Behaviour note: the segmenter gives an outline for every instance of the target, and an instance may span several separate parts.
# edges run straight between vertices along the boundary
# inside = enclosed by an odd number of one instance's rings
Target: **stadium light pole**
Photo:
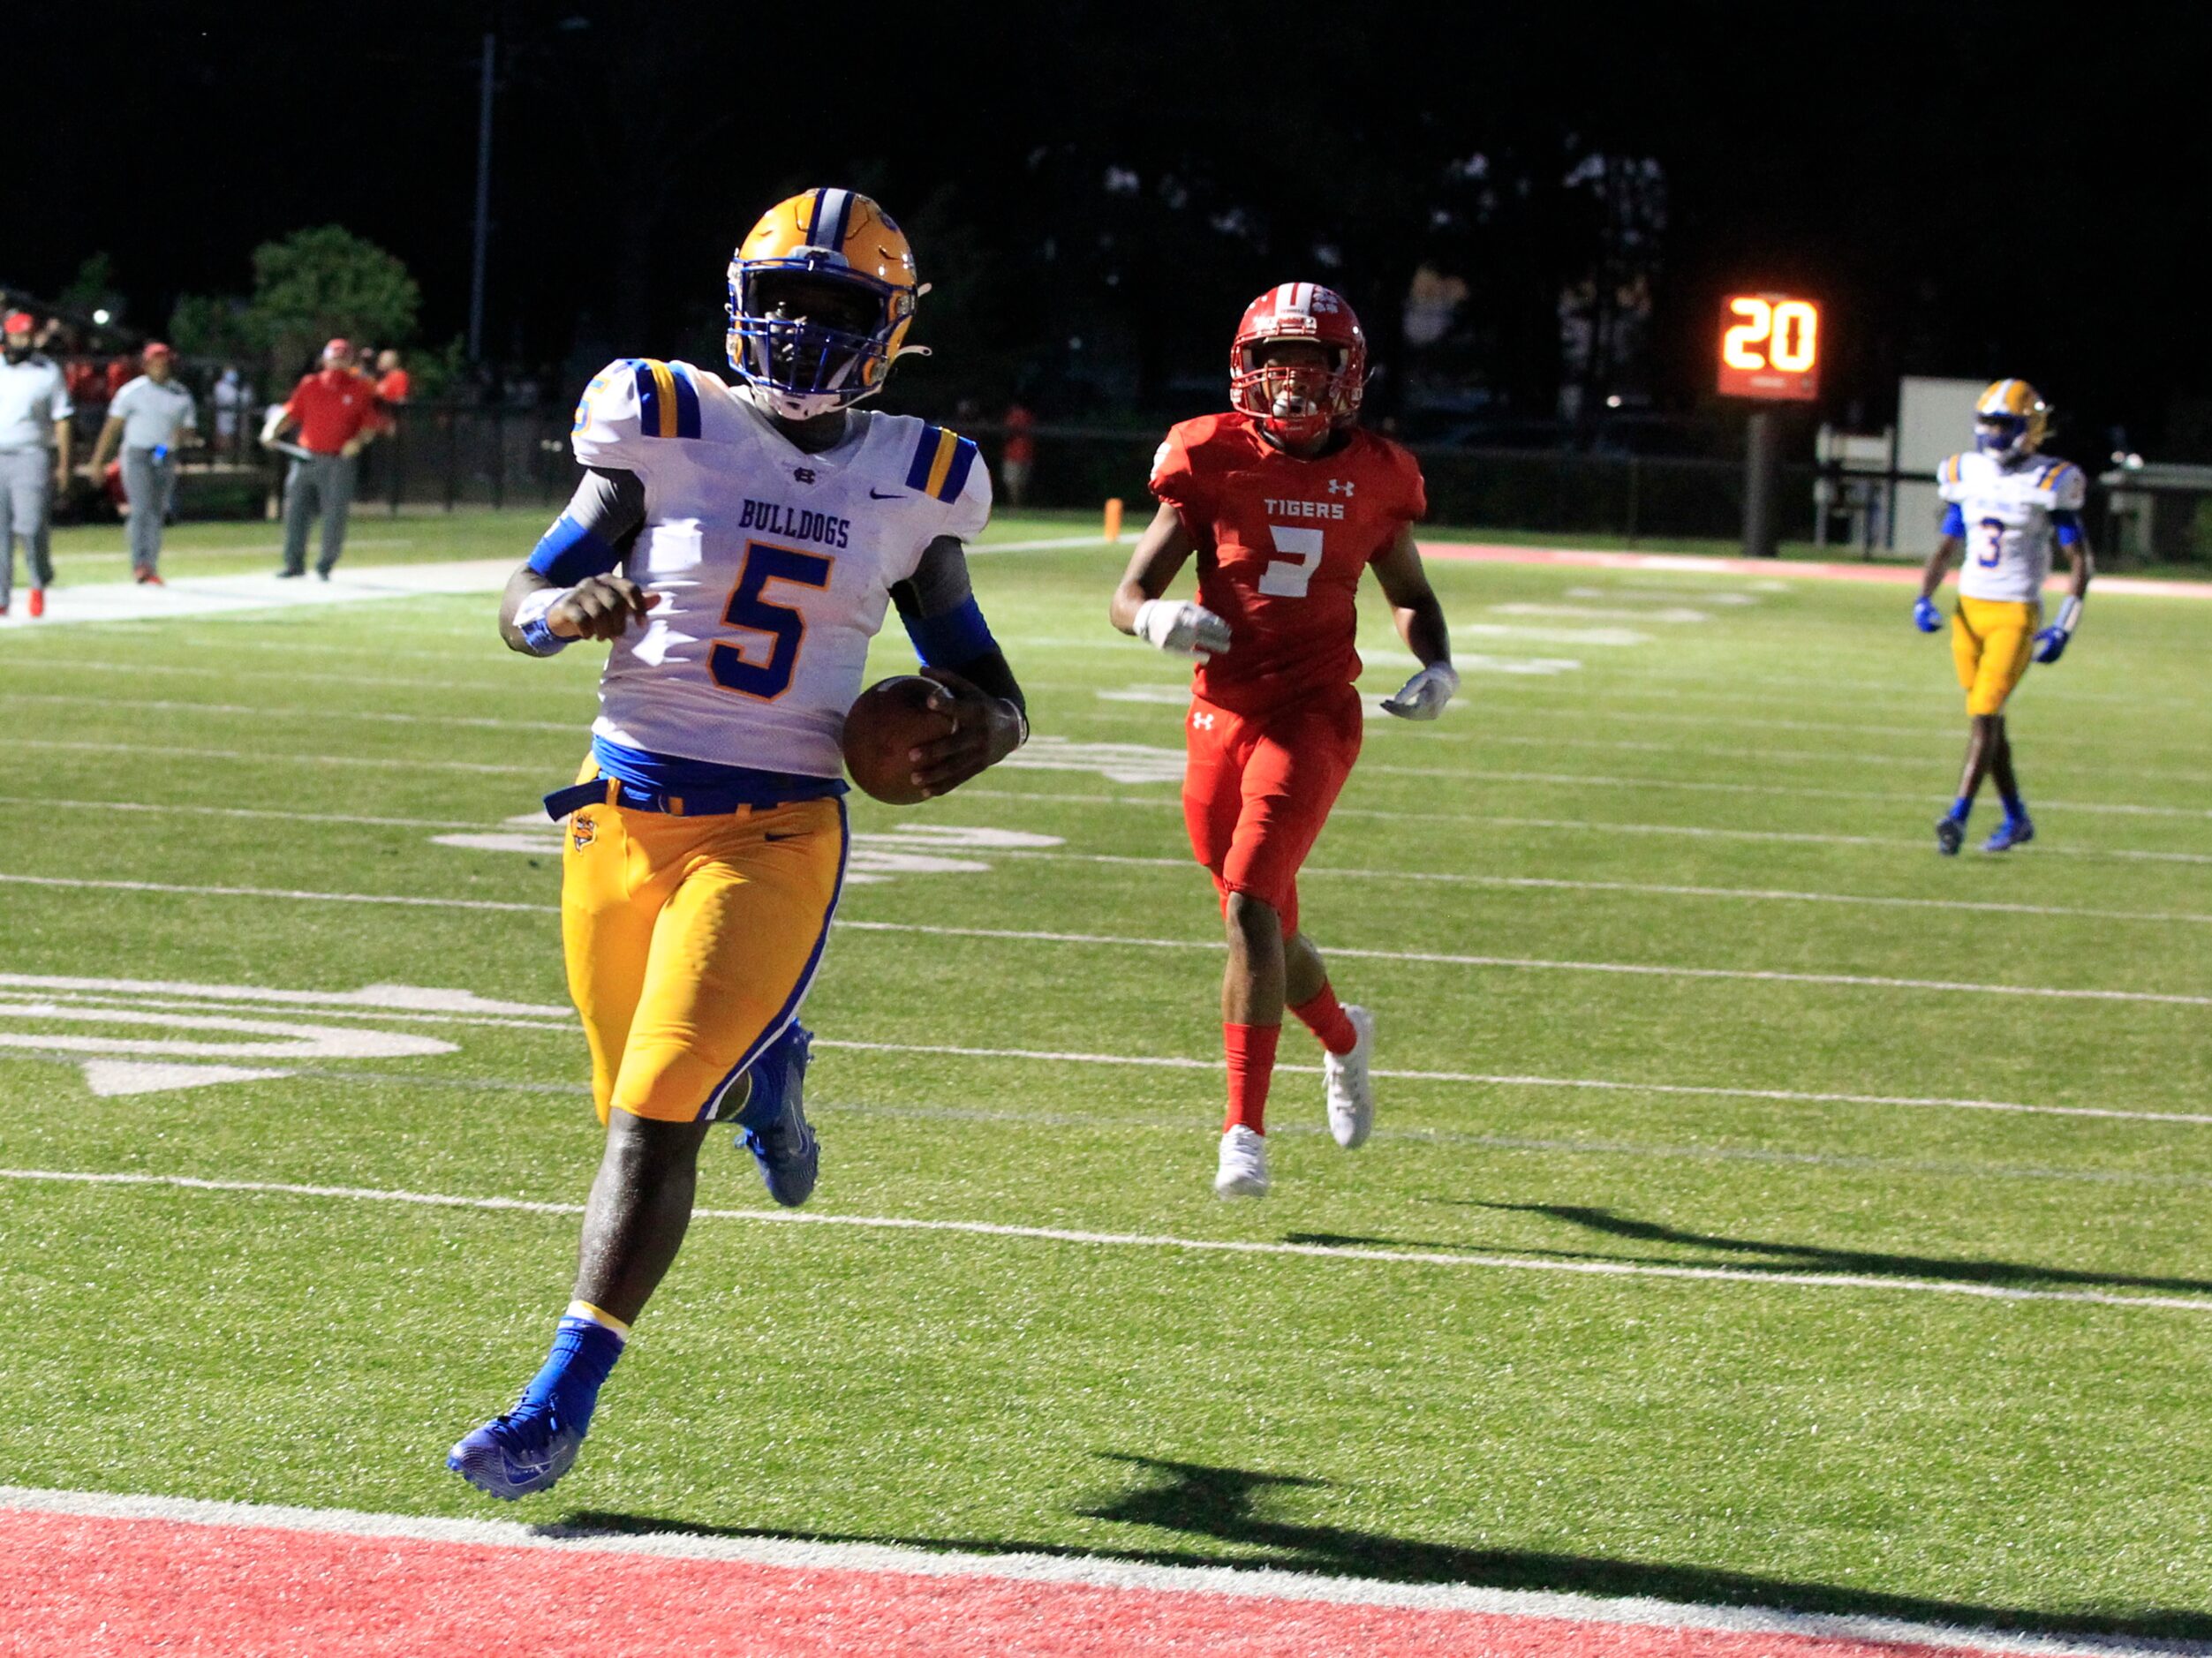
[[[497,35],[487,31],[482,39],[482,45],[472,257],[467,349],[471,363],[482,361],[488,226],[488,207]]]

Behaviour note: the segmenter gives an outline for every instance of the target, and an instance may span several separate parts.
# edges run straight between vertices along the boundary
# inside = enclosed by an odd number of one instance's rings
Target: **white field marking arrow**
[[[1127,784],[1180,781],[1184,774],[1185,755],[1181,749],[1166,749],[1138,744],[1106,742],[1077,743],[1053,735],[1038,736],[1000,763],[1009,770],[1056,770],[1095,772],[1112,781]]]
[[[0,1034],[0,1047],[97,1055],[103,1058],[161,1056],[178,1059],[306,1060],[329,1059],[415,1057],[456,1051],[456,1044],[414,1033],[247,1019],[219,1014],[133,1012],[25,999],[0,1001],[0,1020],[140,1027],[227,1033],[261,1040],[223,1042],[26,1032]]]
[[[87,1086],[96,1097],[110,1097],[255,1080],[284,1078],[293,1074],[285,1070],[192,1064],[169,1064],[102,1059],[83,1060],[81,1069]]]

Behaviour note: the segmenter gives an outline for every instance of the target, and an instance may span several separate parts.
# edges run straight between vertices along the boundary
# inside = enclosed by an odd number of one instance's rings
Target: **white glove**
[[[1436,719],[1460,686],[1460,676],[1448,662],[1438,662],[1423,667],[1393,697],[1380,705],[1385,712],[1403,719],[1425,720]]]
[[[1221,618],[1195,603],[1153,599],[1140,604],[1134,617],[1135,633],[1163,651],[1194,655],[1204,660],[1213,652],[1226,652],[1231,644],[1229,626]]]

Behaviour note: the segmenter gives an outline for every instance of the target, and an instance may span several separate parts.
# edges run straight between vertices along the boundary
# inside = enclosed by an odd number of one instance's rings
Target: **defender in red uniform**
[[[1317,950],[1299,929],[1296,876],[1357,756],[1363,735],[1355,591],[1371,566],[1420,669],[1383,708],[1401,719],[1435,719],[1458,687],[1444,615],[1424,573],[1410,527],[1426,510],[1423,479],[1410,453],[1355,425],[1366,373],[1365,338],[1349,305],[1330,289],[1288,283],[1265,294],[1247,310],[1232,348],[1232,411],[1174,427],[1156,456],[1151,486],[1162,504],[1140,539],[1110,607],[1115,627],[1199,660],[1187,726],[1186,820],[1193,849],[1221,893],[1230,952],[1221,999],[1230,1095],[1214,1189],[1223,1196],[1261,1195],[1268,1189],[1263,1116],[1286,1005],[1324,1044],[1329,1125],[1340,1146],[1356,1148],[1371,1132],[1373,1019],[1363,1007],[1339,1006]],[[1199,601],[1174,602],[1161,597],[1190,555],[1198,557]]]

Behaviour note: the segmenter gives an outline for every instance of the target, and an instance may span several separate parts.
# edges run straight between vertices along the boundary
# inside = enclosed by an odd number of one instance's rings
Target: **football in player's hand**
[[[868,795],[889,804],[914,804],[926,797],[924,789],[913,780],[917,764],[910,757],[912,750],[950,735],[954,725],[946,714],[931,710],[927,703],[938,688],[929,680],[916,675],[883,679],[864,690],[850,707],[845,720],[842,741],[845,765],[854,782]]]

